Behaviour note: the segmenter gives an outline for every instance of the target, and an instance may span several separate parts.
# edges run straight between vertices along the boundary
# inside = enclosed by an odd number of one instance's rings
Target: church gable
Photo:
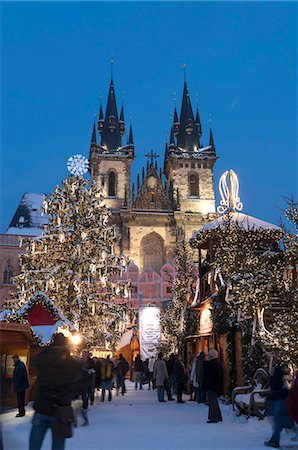
[[[153,163],[151,163],[141,186],[138,187],[137,195],[133,202],[132,208],[140,210],[155,210],[159,211],[164,210],[172,210],[172,205],[170,200],[166,193],[162,184],[162,179],[158,176],[157,167],[154,167]]]

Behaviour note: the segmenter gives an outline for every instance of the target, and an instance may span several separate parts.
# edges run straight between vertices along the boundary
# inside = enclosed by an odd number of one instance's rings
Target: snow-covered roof
[[[25,193],[22,198],[20,203],[16,211],[6,232],[6,234],[11,234],[33,236],[37,236],[41,234],[42,229],[43,225],[47,224],[48,220],[47,216],[43,213],[43,203],[46,198],[46,194],[34,193]]]
[[[236,212],[230,212],[230,218],[232,222],[237,222],[246,230],[262,228],[263,229],[282,231],[282,229],[275,225],[257,218],[242,213]],[[227,219],[225,215],[218,217],[217,219],[206,224],[197,231],[192,235],[191,240],[196,238],[199,233],[204,230],[208,230],[223,226]]]
[[[63,314],[57,307],[54,303],[44,292],[38,291],[37,291],[28,302],[15,312],[15,313],[18,317],[23,316],[28,312],[34,307],[35,303],[40,303],[44,304],[45,307],[50,306],[51,308],[54,312],[56,318],[61,321],[72,329],[75,330],[74,326]]]
[[[4,311],[0,312],[0,321],[3,321],[12,314],[12,311],[10,310],[2,310]]]
[[[41,344],[45,344],[50,343],[51,340],[54,334],[57,332],[58,328],[70,328],[71,331],[75,331],[73,326],[71,327],[67,326],[64,321],[60,320],[58,320],[55,324],[51,325],[43,325],[35,326],[37,325],[31,326],[31,327],[34,332],[38,337],[40,340]]]
[[[122,336],[117,346],[117,351],[121,350],[124,347],[130,344],[133,337],[133,329],[126,331]]]

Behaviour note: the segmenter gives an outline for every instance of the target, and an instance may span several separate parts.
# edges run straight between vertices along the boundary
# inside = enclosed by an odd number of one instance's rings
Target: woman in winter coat
[[[164,398],[165,388],[165,384],[168,379],[168,374],[165,361],[164,362],[162,353],[158,353],[158,358],[154,365],[153,378],[155,381],[155,385],[157,388],[158,401],[161,402],[165,402]]]
[[[204,372],[203,379],[202,388],[206,391],[209,408],[208,417],[207,423],[216,423],[222,421],[222,417],[217,398],[220,389],[221,379],[221,369],[217,350],[209,350],[208,355],[208,360],[204,362]]]
[[[182,359],[180,354],[178,354],[175,361],[174,366],[173,374],[177,384],[177,403],[184,403],[186,402],[182,400],[183,389],[184,391],[185,384],[187,381],[187,376],[184,364],[183,365]]]

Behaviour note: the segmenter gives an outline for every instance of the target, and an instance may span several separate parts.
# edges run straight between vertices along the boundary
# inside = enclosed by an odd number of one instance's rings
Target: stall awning
[[[130,344],[133,336],[133,329],[129,330],[122,335],[121,340],[120,340],[116,349],[118,351]]]

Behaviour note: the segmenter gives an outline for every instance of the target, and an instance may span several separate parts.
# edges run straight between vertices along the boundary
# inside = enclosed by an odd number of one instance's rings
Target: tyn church
[[[152,151],[146,155],[148,159],[146,167],[142,167],[142,173],[138,174],[136,186],[131,183],[131,167],[134,160],[135,152],[132,125],[131,120],[126,144],[123,142],[125,134],[124,108],[123,103],[119,117],[118,113],[113,77],[111,78],[105,114],[101,103],[97,126],[94,122],[90,148],[89,164],[91,176],[102,187],[107,206],[112,210],[112,220],[121,236],[120,248],[134,263],[135,269],[140,275],[145,272],[161,276],[165,265],[171,266],[175,255],[175,244],[178,229],[183,229],[187,240],[201,226],[214,217],[215,205],[213,167],[217,157],[211,128],[208,146],[203,147],[200,142],[202,134],[202,129],[198,106],[194,115],[186,79],[184,83],[179,119],[176,107],[174,107],[173,122],[170,132],[170,141],[165,144],[163,168],[158,167],[157,155]]]

